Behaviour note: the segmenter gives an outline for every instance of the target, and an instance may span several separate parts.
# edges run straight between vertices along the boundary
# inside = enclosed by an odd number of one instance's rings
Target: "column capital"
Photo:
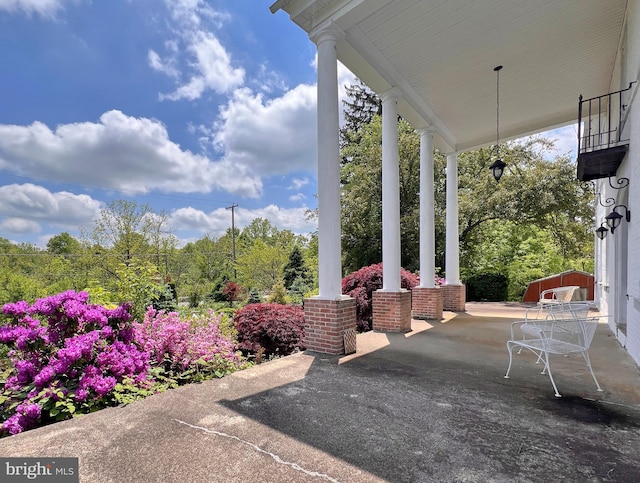
[[[435,134],[436,130],[432,127],[422,127],[424,128],[419,128],[415,130],[421,135],[431,135]]]
[[[379,94],[380,99],[383,103],[390,100],[397,100],[401,97],[400,95],[400,91],[395,87],[392,88]]]
[[[337,26],[332,20],[328,20],[323,22],[312,30],[309,35],[310,40],[317,45],[317,46],[326,41],[336,41],[341,39],[345,37],[344,31]]]

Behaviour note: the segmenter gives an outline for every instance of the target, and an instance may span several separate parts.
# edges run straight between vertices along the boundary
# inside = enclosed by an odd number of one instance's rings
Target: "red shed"
[[[530,282],[523,298],[523,302],[538,302],[540,297],[540,293],[545,290],[565,286],[579,286],[581,290],[577,290],[574,294],[574,300],[594,300],[594,279],[593,275],[580,271],[572,270],[558,274],[543,278]]]

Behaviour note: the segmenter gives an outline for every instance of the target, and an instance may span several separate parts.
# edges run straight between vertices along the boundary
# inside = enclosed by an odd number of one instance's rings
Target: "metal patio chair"
[[[548,374],[555,392],[555,397],[561,397],[551,372],[549,355],[553,354],[566,355],[574,353],[580,353],[584,359],[596,385],[598,391],[602,391],[591,366],[588,351],[594,336],[598,323],[597,318],[552,318],[537,320],[534,326],[530,321],[520,321],[512,324],[512,338],[506,343],[509,354],[509,364],[505,378],[509,378],[513,360],[513,351],[515,347],[527,349],[537,356],[537,362],[544,361],[544,368],[542,374]],[[521,332],[521,337],[516,337],[518,330],[528,323],[527,332]]]
[[[575,291],[581,287],[577,286],[562,286],[544,290],[540,294],[539,304],[545,304],[566,303],[571,302]]]

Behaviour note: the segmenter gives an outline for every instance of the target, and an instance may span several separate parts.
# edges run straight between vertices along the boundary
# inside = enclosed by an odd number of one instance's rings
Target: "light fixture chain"
[[[500,102],[499,87],[500,71],[501,67],[496,69],[497,74],[496,91],[496,100],[497,100],[496,104],[497,108],[496,117],[496,145],[497,157],[500,158],[499,125]]]

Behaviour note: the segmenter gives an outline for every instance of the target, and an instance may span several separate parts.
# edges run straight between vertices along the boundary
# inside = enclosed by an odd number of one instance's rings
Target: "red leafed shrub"
[[[346,276],[342,280],[342,293],[350,296],[356,300],[356,307],[357,327],[360,332],[371,330],[372,326],[372,295],[374,291],[382,288],[382,276],[383,272],[382,263],[364,267]],[[410,289],[418,285],[419,281],[416,275],[406,270],[401,268],[401,288]]]
[[[233,302],[241,298],[243,290],[240,285],[233,281],[228,281],[225,285],[222,292],[223,295],[232,307]]]
[[[234,320],[238,335],[238,346],[241,350],[252,353],[258,353],[262,351],[264,355],[287,355],[292,353],[296,348],[304,350],[304,312],[300,306],[284,305],[273,303],[248,304],[234,315]]]

